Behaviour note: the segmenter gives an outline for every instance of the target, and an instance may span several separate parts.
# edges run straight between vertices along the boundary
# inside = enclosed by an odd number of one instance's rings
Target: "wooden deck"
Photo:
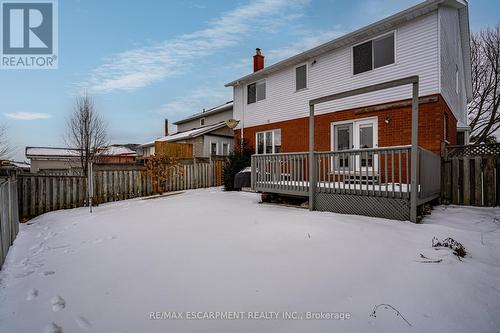
[[[398,146],[372,149],[351,150],[338,152],[314,152],[314,172],[317,180],[315,188],[315,205],[317,210],[366,215],[404,220],[408,220],[411,195],[410,175],[411,167],[410,158],[411,146]],[[309,154],[304,152],[261,155],[252,155],[252,188],[259,192],[308,197],[310,193],[309,184]],[[419,147],[419,163],[418,168],[419,180],[417,192],[419,205],[438,197],[440,193],[440,171],[440,156]]]

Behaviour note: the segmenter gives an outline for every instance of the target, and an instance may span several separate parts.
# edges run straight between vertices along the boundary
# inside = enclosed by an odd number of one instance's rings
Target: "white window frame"
[[[206,119],[207,118],[203,117],[201,118],[200,119],[200,126],[205,126],[206,120]]]
[[[267,84],[266,79],[263,79],[249,83],[246,85],[245,94],[246,104],[248,105],[252,105],[262,101],[265,101],[267,98]],[[251,84],[255,84],[256,86],[256,90],[255,95],[256,93],[255,99],[256,97],[255,102],[249,103],[248,102],[248,86],[253,85]],[[265,83],[265,98],[259,100],[257,94],[257,85],[260,83]]]
[[[275,151],[275,131],[278,131],[278,129],[281,133],[281,128],[276,128],[274,129],[266,130],[264,131],[256,132],[255,137],[255,154],[261,155],[273,154],[277,153]],[[268,133],[266,132],[271,132],[272,134],[272,152],[270,153],[266,153],[266,137],[265,133]],[[263,152],[264,153],[260,154],[258,152],[258,136],[261,132],[262,133],[264,138],[263,145],[264,143]]]
[[[390,67],[388,66],[393,66],[397,65],[398,61],[397,56],[397,30],[393,30],[369,39],[363,41],[355,44],[351,46],[351,53],[350,57],[351,67],[351,77],[373,72],[380,69]],[[373,40],[379,39],[390,34],[394,34],[394,63],[375,68],[373,68],[370,70],[355,74],[354,73],[354,48],[357,46]],[[372,67],[374,67],[374,61],[373,42],[372,45]]]
[[[294,72],[295,82],[294,80],[295,88],[295,92],[300,92],[308,89],[309,85],[309,67],[307,62],[304,62],[294,67]],[[297,90],[296,88],[297,84],[297,74],[296,69],[305,65],[306,67],[306,86],[303,88]]]
[[[352,124],[352,150],[356,150],[360,149],[359,144],[360,139],[359,136],[359,127],[365,125],[372,124],[373,128],[373,148],[370,149],[378,148],[378,117],[369,117],[365,118],[352,119],[343,121],[333,122],[330,125],[330,135],[331,151],[335,151],[335,134],[334,130],[336,125]],[[374,154],[373,166],[368,169],[373,172],[378,172],[378,154]],[[356,166],[360,163],[359,156],[357,156],[355,161],[353,161],[355,166]],[[334,162],[331,163],[334,165]],[[335,171],[338,172],[338,170]]]
[[[216,142],[210,141],[209,151],[210,155],[209,153],[210,156],[214,155],[212,153],[212,144],[215,144],[216,146],[216,151],[215,155],[218,155],[219,149],[218,145],[219,147],[217,140]]]
[[[230,144],[226,142],[223,142],[222,145],[222,152],[221,152],[223,156],[228,156],[230,151]],[[227,148],[227,152],[228,153],[224,154],[224,149],[225,145]]]

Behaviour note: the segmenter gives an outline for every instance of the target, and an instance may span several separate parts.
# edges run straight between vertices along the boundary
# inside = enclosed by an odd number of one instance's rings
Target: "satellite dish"
[[[228,120],[226,120],[225,123],[229,128],[233,129],[238,125],[239,121],[240,120],[230,119]]]

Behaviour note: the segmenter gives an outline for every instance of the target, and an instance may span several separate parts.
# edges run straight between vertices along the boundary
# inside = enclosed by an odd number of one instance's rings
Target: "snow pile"
[[[495,332],[500,325],[500,209],[438,207],[421,225],[373,218],[307,211],[302,209],[259,204],[259,195],[209,189],[188,191],[182,194],[149,200],[134,199],[100,206],[91,214],[84,208],[47,213],[23,225],[0,275],[0,332],[164,332],[177,331],[234,332]],[[460,261],[450,248],[431,246],[434,237],[441,240],[450,237],[464,245],[468,254]]]

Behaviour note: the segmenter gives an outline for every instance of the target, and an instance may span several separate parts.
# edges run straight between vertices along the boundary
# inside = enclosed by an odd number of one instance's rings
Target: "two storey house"
[[[416,221],[418,207],[439,197],[440,187],[440,163],[439,154],[443,144],[464,144],[468,142],[467,105],[472,95],[468,6],[465,0],[428,0],[329,42],[266,67],[261,49],[257,49],[253,60],[254,72],[225,85],[233,88],[234,106],[233,115],[239,122],[236,132],[238,138],[247,140],[256,150],[252,159],[252,186],[256,191],[309,197],[309,208]],[[405,85],[393,84],[406,81]]]
[[[248,140],[255,148],[256,154],[306,151],[308,147],[308,101],[319,97],[413,75],[419,76],[420,102],[419,143],[423,147],[438,154],[442,143],[466,143],[468,139],[467,114],[467,103],[471,97],[471,76],[468,10],[466,0],[429,0],[346,35],[264,68],[264,58],[259,49],[254,57],[254,72],[231,82],[225,86],[233,87],[234,101],[234,118],[240,121],[237,131],[237,136]],[[322,104],[316,108],[316,151],[330,151],[403,145],[410,143],[411,121],[411,87],[399,87]]]

